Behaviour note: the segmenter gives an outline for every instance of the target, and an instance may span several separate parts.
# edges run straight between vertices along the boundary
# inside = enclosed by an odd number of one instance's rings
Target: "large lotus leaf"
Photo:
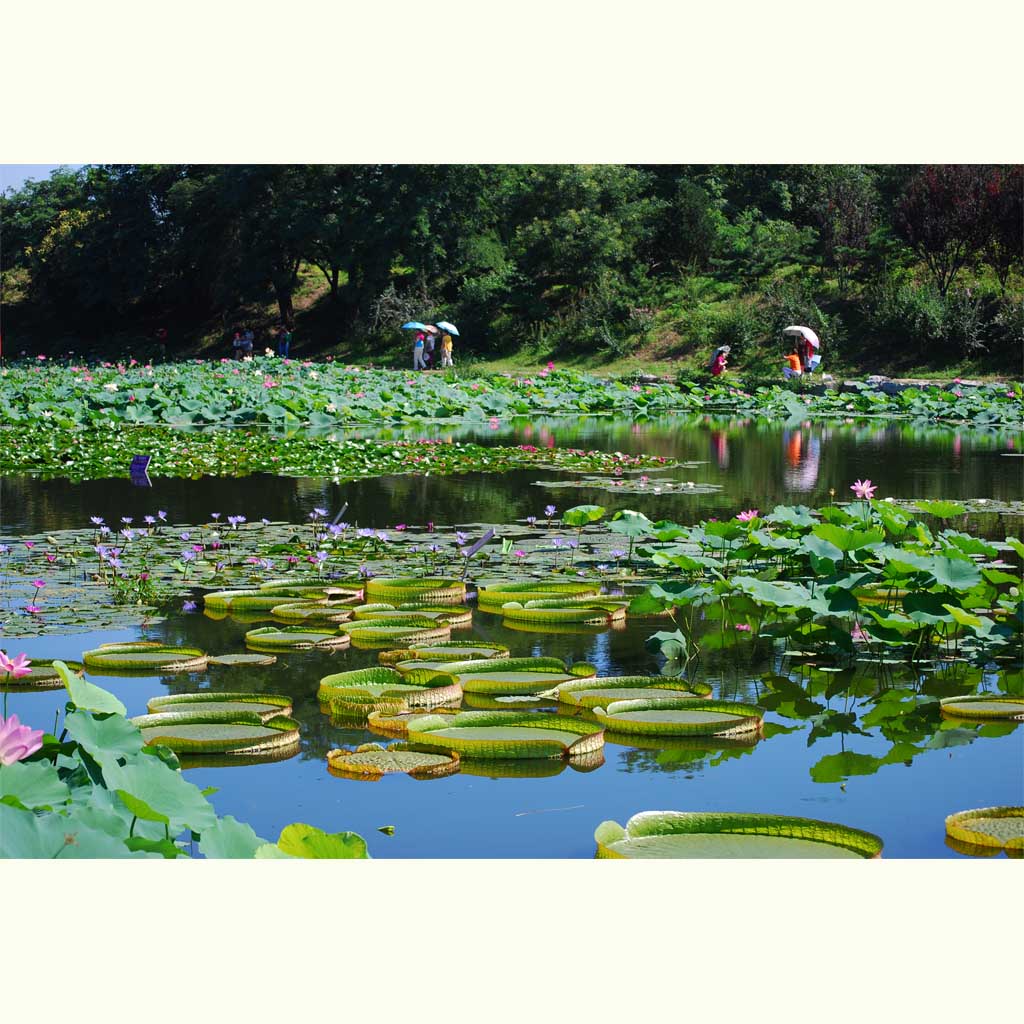
[[[645,645],[650,652],[663,654],[670,661],[684,659],[689,649],[689,642],[681,630],[673,631],[660,631],[647,638]]]
[[[932,625],[942,622],[953,622],[953,617],[945,606],[948,596],[924,591],[917,591],[906,594],[902,599],[903,608],[910,618],[919,623]]]
[[[852,552],[883,543],[885,539],[885,531],[874,529],[860,530],[847,528],[828,523],[815,524],[812,530],[813,534],[830,543],[843,552]]]
[[[927,501],[919,500],[916,504],[917,509],[941,519],[948,519],[963,515],[966,511],[965,506],[955,502],[936,500]]]
[[[93,712],[126,715],[127,709],[115,696],[102,688],[81,678],[62,661],[54,661],[53,666],[60,674],[68,691],[70,702],[80,709]]]
[[[260,847],[267,844],[267,840],[260,838],[248,824],[237,821],[233,816],[218,818],[215,824],[205,829],[202,833],[199,844],[199,850],[205,857],[213,859],[252,859]]]
[[[812,514],[813,510],[804,505],[790,506],[781,506],[777,505],[769,515],[764,517],[768,522],[804,528],[813,526],[817,521]]]
[[[108,788],[115,791],[132,813],[143,819],[167,823],[173,836],[186,828],[199,832],[215,823],[216,817],[214,810],[196,786],[186,781],[179,772],[173,771],[156,758],[140,755],[132,762],[124,766],[113,764],[103,766],[104,779]]]
[[[799,584],[788,582],[772,583],[748,576],[737,576],[732,578],[732,584],[761,603],[776,607],[795,608],[808,608],[812,602],[810,591],[805,587]]]
[[[145,852],[132,852],[123,841],[103,831],[76,819],[73,815],[49,814],[38,816],[32,812],[7,805],[0,801],[0,858],[47,859],[103,859],[154,856]]]
[[[563,515],[563,521],[566,525],[574,527],[581,527],[599,520],[605,514],[606,509],[600,506],[592,505],[579,505],[565,511]]]
[[[310,859],[368,859],[369,855],[365,840],[354,832],[344,832],[329,834],[307,824],[296,823],[285,827],[278,840],[277,846],[284,853],[294,857]]]
[[[654,535],[654,525],[645,514],[629,510],[622,510],[616,513],[612,521],[607,524],[609,530],[618,534],[634,538]]]
[[[60,779],[57,769],[47,761],[18,762],[0,767],[0,800],[7,798],[16,799],[25,809],[52,808],[64,803],[68,799],[70,792],[68,785]]]
[[[139,753],[143,745],[143,739],[138,727],[118,714],[96,715],[80,709],[66,715],[65,727],[69,735],[83,747],[97,763],[103,766],[120,758],[129,758]]]

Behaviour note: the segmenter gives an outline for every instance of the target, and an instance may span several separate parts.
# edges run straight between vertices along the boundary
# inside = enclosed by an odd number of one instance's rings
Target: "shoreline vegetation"
[[[778,378],[786,348],[780,331],[789,324],[806,324],[822,337],[823,370],[836,376],[981,377],[1019,375],[1024,323],[1022,167],[986,165],[445,165],[102,165],[61,171],[0,195],[5,350],[8,356],[77,354],[77,359],[215,358],[229,354],[234,330],[253,329],[260,352],[283,322],[291,328],[293,356],[390,366],[411,365],[411,343],[397,327],[406,320],[450,320],[460,327],[453,354],[457,368],[519,372],[554,359],[563,367],[620,375],[640,369],[670,375],[702,373],[716,346],[730,344],[730,371]]]

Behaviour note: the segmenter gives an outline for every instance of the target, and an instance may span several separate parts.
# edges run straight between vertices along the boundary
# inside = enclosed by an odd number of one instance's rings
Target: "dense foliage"
[[[359,339],[391,339],[403,318],[444,317],[461,325],[465,351],[503,352],[528,345],[621,355],[650,344],[668,352],[704,352],[710,344],[732,343],[737,357],[795,320],[823,332],[836,357],[856,339],[890,344],[882,358],[935,363],[990,349],[1004,365],[1013,365],[1021,338],[1022,172],[1018,166],[882,166],[278,165],[108,165],[59,172],[0,197],[8,291],[46,322],[45,332],[102,347],[126,328],[150,342],[161,323],[172,325],[171,349],[205,330],[228,336],[239,319],[268,326],[267,303],[287,324],[300,320],[297,340],[331,344]],[[322,278],[323,297],[305,321],[296,297],[305,268]],[[30,332],[7,328],[5,343],[22,349]]]

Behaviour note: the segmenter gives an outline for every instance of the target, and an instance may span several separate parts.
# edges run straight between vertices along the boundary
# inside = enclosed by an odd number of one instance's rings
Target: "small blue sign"
[[[148,471],[148,466],[151,460],[151,456],[147,455],[135,455],[132,459],[130,466],[130,474],[144,474]]]

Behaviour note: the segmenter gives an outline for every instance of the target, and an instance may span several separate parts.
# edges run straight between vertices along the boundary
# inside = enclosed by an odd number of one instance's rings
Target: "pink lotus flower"
[[[737,514],[736,519],[741,522],[748,522],[757,518],[759,514],[759,509],[750,509]]]
[[[735,630],[742,632],[750,632],[752,627],[748,624],[741,623],[735,625]]]
[[[0,672],[5,673],[12,679],[17,679],[31,674],[30,666],[31,662],[24,653],[18,655],[13,659],[9,658],[4,652],[0,652]]]
[[[855,492],[856,497],[869,500],[873,498],[874,493],[877,489],[877,485],[873,485],[869,479],[862,480],[858,480],[849,488]]]
[[[31,755],[42,746],[43,731],[33,729],[20,723],[17,716],[12,714],[7,720],[0,718],[0,765],[10,765]]]

